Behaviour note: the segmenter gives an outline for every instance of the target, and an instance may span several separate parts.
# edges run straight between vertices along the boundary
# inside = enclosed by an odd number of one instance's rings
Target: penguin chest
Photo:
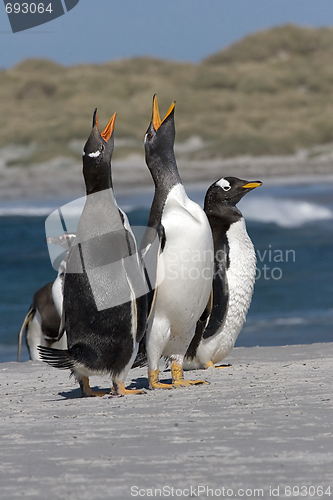
[[[209,223],[205,214],[199,206],[180,193],[174,188],[175,192],[167,200],[161,221],[165,232],[165,245],[158,264],[159,283],[158,287],[156,309],[161,306],[171,320],[177,322],[178,326],[187,330],[192,327],[200,316],[207,302],[211,288],[213,269],[213,242]]]
[[[226,272],[229,292],[229,296],[227,312],[224,324],[221,332],[219,335],[219,346],[216,354],[219,358],[223,353],[223,358],[230,352],[233,347],[245,321],[252,297],[255,279],[256,269],[256,258],[253,245],[247,233],[244,218],[232,224],[227,232],[227,236],[229,247],[229,266]],[[220,350],[224,352],[218,352]]]

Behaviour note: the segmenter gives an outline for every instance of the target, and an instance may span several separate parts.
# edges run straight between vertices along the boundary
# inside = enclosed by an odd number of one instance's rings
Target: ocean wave
[[[269,329],[273,329],[277,327],[295,327],[302,326],[329,325],[333,325],[333,309],[326,310],[315,310],[307,311],[303,310],[300,315],[289,315],[274,317],[272,314],[265,317],[250,316],[244,326],[244,331],[250,332]]]
[[[50,203],[36,202],[38,203],[31,202],[15,204],[13,203],[4,204],[0,205],[0,217],[11,216],[25,216],[29,217],[38,216],[47,216],[61,208],[64,216],[73,217],[80,217],[86,198],[87,197],[82,197],[65,204],[63,201],[55,201]]]
[[[0,217],[13,216],[26,216],[30,217],[39,216],[48,216],[54,209],[54,207],[42,206],[13,206],[11,207],[0,207]]]
[[[260,197],[254,198],[246,197],[239,204],[240,209],[244,215],[245,219],[262,223],[274,223],[281,227],[289,228],[302,226],[307,223],[316,221],[333,219],[333,210],[331,207],[303,200],[295,200],[287,198],[273,197]],[[30,202],[17,204],[11,203],[0,205],[0,217],[11,216],[26,216],[31,217],[36,216],[47,217],[53,212],[61,208],[62,214],[65,218],[75,219],[79,220],[86,198],[82,197],[68,203],[53,201],[55,202],[38,203]],[[144,206],[149,210],[149,203],[132,204],[127,200],[119,200],[121,208],[127,213],[135,211]]]
[[[329,207],[301,200],[293,200],[280,198],[266,197],[261,197],[256,199],[244,199],[240,205],[245,218],[249,220],[265,223],[274,223],[282,227],[299,227],[307,223],[320,220],[328,220],[333,218],[333,212]]]

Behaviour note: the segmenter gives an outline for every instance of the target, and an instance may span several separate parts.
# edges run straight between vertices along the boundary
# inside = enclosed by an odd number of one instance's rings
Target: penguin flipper
[[[63,336],[66,329],[65,328],[65,317],[64,308],[63,308],[61,317],[60,321],[59,330],[58,336],[56,340],[57,342],[61,340]]]
[[[29,310],[25,317],[20,330],[18,337],[18,347],[17,358],[17,362],[20,362],[21,351],[22,347],[22,339],[24,330],[27,326],[31,320],[36,310],[33,305],[31,306],[30,306]]]
[[[150,227],[147,227],[144,237],[145,241],[143,248],[141,245],[141,257],[143,262],[145,279],[149,288],[149,291],[146,297],[148,302],[147,305],[148,308],[146,321],[146,325],[153,311],[158,287],[158,261],[159,257],[162,252],[165,245],[165,231],[163,225],[160,223],[157,228],[157,231]],[[137,340],[139,343],[139,349],[135,360],[131,368],[147,366],[146,337],[145,339],[146,331],[146,327],[142,338]],[[157,232],[158,240],[156,237],[156,231]]]
[[[210,314],[212,307],[212,291],[209,300],[206,307],[201,316],[197,322],[194,336],[193,336],[186,353],[185,357],[189,359],[194,359],[196,355],[198,347],[203,336],[203,332],[204,332],[207,325]]]
[[[147,366],[147,359],[146,344],[146,340],[145,335],[141,340],[139,344],[138,352],[134,362],[132,366],[132,368],[141,367]]]
[[[70,354],[68,350],[55,349],[53,348],[42,346],[37,347],[39,353],[42,360],[43,361],[53,367],[60,369],[69,369],[73,371],[75,367],[75,361]]]
[[[219,266],[215,274],[213,282],[213,302],[211,311],[208,322],[204,330],[202,337],[203,339],[207,339],[214,335],[224,323],[227,311],[229,299],[229,293],[227,280],[226,271],[224,266]]]
[[[149,319],[152,313],[154,307],[158,285],[158,264],[159,258],[164,248],[166,240],[164,226],[160,223],[156,229],[148,227],[145,234],[146,242],[145,248],[142,251],[142,255],[145,277],[148,285],[149,291],[147,295],[148,301],[148,315],[147,319]]]

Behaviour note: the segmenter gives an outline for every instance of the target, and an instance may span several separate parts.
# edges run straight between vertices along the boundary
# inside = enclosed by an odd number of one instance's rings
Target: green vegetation
[[[12,69],[0,71],[0,145],[37,143],[43,149],[30,159],[36,161],[59,154],[74,155],[68,144],[74,139],[85,140],[90,132],[93,109],[98,106],[101,129],[116,110],[118,114],[115,133],[117,138],[127,139],[131,147],[120,146],[115,153],[119,156],[135,151],[142,152],[142,141],[150,119],[152,94],[157,91],[161,113],[165,113],[173,100],[177,100],[176,113],[177,141],[184,141],[193,136],[201,136],[206,146],[192,153],[192,157],[204,157],[293,153],[298,149],[333,142],[333,28],[314,29],[287,25],[251,35],[198,64],[182,63],[146,58],[114,61],[101,65],[81,65],[73,67],[64,67],[46,60],[26,60]]]

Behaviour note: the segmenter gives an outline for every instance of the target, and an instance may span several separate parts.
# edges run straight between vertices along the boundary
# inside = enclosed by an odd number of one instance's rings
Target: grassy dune
[[[194,136],[203,138],[203,146],[187,153],[189,158],[201,158],[228,157],[245,154],[288,154],[300,149],[333,142],[333,28],[313,29],[287,25],[251,35],[197,64],[173,62],[149,58],[139,58],[114,61],[99,65],[83,65],[65,67],[46,60],[26,60],[15,67],[0,72],[0,148],[10,144],[37,144],[27,161],[36,163],[60,155],[79,156],[79,149],[72,140],[84,141],[89,134],[93,109],[98,106],[100,126],[104,126],[114,112],[118,113],[115,135],[119,139],[116,156],[123,156],[136,151],[142,152],[142,141],[150,119],[152,94],[157,91],[162,115],[173,100],[177,100],[176,111],[177,140],[183,142]]]

